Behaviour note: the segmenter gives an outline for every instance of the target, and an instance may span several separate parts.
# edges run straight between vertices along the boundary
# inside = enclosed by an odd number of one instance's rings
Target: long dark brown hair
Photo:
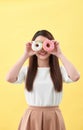
[[[57,57],[53,55],[50,55],[49,58],[50,73],[54,86],[55,90],[59,92],[62,91],[62,77],[59,65],[59,62]],[[27,71],[26,81],[25,85],[27,90],[30,91],[33,89],[33,83],[35,79],[37,72],[38,63],[37,62],[37,57],[38,56],[34,55],[30,57],[29,60],[28,73]],[[45,30],[39,30],[41,31],[37,31],[34,35],[32,39],[33,42],[36,38],[36,37],[40,36],[40,35],[45,37],[49,39],[50,40],[54,40],[54,37],[53,36],[49,31]]]

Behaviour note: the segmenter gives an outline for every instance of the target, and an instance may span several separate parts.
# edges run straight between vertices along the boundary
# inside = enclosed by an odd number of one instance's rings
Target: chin
[[[37,57],[41,60],[45,60],[49,58],[48,57]]]
[[[49,59],[49,55],[48,54],[43,56],[41,55],[37,55],[38,59],[44,60]]]

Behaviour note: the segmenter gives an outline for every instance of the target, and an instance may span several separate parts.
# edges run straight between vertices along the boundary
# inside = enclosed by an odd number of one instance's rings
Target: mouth
[[[48,53],[44,51],[42,51],[38,53],[39,55],[44,56]]]

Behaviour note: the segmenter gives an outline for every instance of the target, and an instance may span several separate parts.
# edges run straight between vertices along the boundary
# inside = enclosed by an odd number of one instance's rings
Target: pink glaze
[[[49,52],[53,50],[54,49],[54,45],[53,41],[49,40],[45,40],[43,44],[43,48],[45,51],[49,51]]]

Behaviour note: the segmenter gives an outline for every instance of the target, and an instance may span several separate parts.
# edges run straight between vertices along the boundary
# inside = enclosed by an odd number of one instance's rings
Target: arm
[[[31,56],[35,54],[35,52],[31,49],[31,45],[32,44],[28,43],[26,44],[26,48],[24,53],[21,57],[16,63],[10,70],[7,75],[6,78],[7,81],[12,83],[16,81],[18,77],[19,72],[23,65],[26,60]]]
[[[59,57],[67,72],[67,73],[71,80],[76,81],[80,78],[80,76],[78,72],[72,63],[71,63],[62,53]]]
[[[72,81],[77,81],[80,77],[79,73],[78,72],[74,66],[64,55],[61,50],[58,42],[56,40],[55,42],[55,47],[52,53],[53,54],[57,56],[59,58],[66,70],[68,75]]]
[[[27,58],[24,54],[17,62],[10,70],[7,75],[6,78],[7,81],[12,83],[16,81],[18,77],[18,75],[20,70]]]

